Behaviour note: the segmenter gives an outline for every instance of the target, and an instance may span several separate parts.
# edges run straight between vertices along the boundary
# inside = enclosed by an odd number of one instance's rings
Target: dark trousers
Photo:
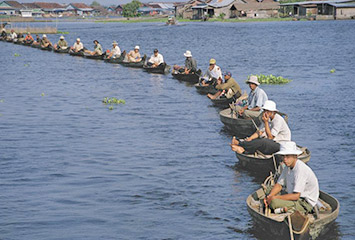
[[[280,150],[280,144],[270,139],[264,138],[259,138],[251,141],[246,141],[240,142],[239,146],[243,147],[247,153],[255,153],[257,150],[263,153],[263,154],[270,155]]]

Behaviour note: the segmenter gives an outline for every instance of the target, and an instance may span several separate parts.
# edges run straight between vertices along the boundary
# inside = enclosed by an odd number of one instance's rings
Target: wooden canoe
[[[201,74],[201,70],[199,69],[196,73],[190,74],[184,74],[177,72],[174,71],[172,74],[173,78],[177,79],[177,80],[191,83],[195,83],[194,84],[199,82],[199,79]]]
[[[120,57],[116,58],[107,58],[107,56],[104,57],[104,61],[108,63],[117,64],[121,64],[125,58],[126,52],[127,51],[123,51]]]
[[[86,53],[84,53],[84,58],[92,59],[97,60],[103,60],[106,54],[107,53],[104,53],[100,55],[93,55]]]
[[[121,64],[126,67],[137,68],[143,68],[144,62],[145,64],[146,56],[145,54],[140,62],[127,62],[123,61]]]
[[[242,94],[239,93],[235,94],[233,97],[229,98],[224,97],[226,96],[215,98],[217,99],[211,99],[211,100],[213,104],[214,105],[220,108],[225,108],[229,107],[229,103],[230,104],[240,97],[241,95]]]
[[[165,63],[162,64],[157,67],[152,67],[145,65],[143,65],[144,72],[145,71],[149,73],[164,74],[168,74],[170,71],[171,66],[170,66]]]
[[[53,49],[53,47],[52,46],[44,47],[41,46],[40,49],[46,51],[52,51]]]
[[[205,86],[203,86],[198,83],[197,83],[194,85],[198,93],[205,95],[209,94],[207,93],[214,94],[218,91],[215,87],[211,85]]]
[[[66,53],[69,53],[70,48],[63,49],[61,48],[56,48],[58,49],[53,49],[54,52],[59,53],[64,53],[62,54]]]
[[[69,55],[74,56],[84,57],[84,52],[82,51],[77,52],[70,50],[69,53]]]
[[[259,172],[260,174],[264,174],[267,176],[270,172],[270,171],[274,172],[275,170],[273,155],[266,155],[259,152],[254,154],[240,154],[236,152],[236,157],[238,158],[239,162],[239,163],[242,167],[255,172]],[[305,147],[298,146],[302,152],[302,154],[298,156],[299,157],[297,158],[305,163],[309,162],[309,161],[311,157],[311,153],[309,149]],[[275,159],[276,169],[277,169],[280,162],[281,162],[281,158],[277,155],[275,155]]]
[[[336,219],[339,213],[340,204],[336,198],[327,193],[320,191],[320,197],[319,195],[320,202],[327,207],[323,209],[319,209],[319,213],[317,217],[315,214],[308,214],[306,216],[309,220],[309,225],[304,231],[300,232],[293,230],[293,236],[297,239],[301,240],[308,239],[314,239],[320,236],[325,234],[330,228]],[[253,194],[249,195],[246,201],[248,211],[256,225],[261,229],[271,236],[276,237],[273,239],[290,239],[290,232],[287,217],[288,213],[277,214],[271,213],[267,216],[259,210],[263,209],[259,205],[262,204],[260,200],[255,198],[257,194],[254,192]],[[263,189],[259,189],[259,191]]]
[[[31,47],[34,48],[41,48],[40,44],[31,44]]]

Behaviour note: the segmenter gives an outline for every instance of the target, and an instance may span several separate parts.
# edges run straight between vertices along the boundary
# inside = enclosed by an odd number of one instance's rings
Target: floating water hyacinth
[[[330,73],[333,73],[337,70],[335,69],[334,68],[330,70]]]
[[[41,96],[45,96],[45,93],[41,93]]]
[[[25,67],[28,67],[30,65],[28,64],[24,64]]]
[[[114,109],[112,105],[109,107],[109,110],[113,110]]]
[[[109,97],[105,97],[102,101],[105,105],[110,105],[109,108],[109,110],[113,110],[114,109],[113,104],[125,104],[125,100],[123,99],[118,99],[114,97],[110,98]]]
[[[284,78],[281,76],[275,76],[271,74],[272,75],[265,75],[261,74],[259,75],[255,75],[253,76],[257,76],[258,80],[260,84],[285,84],[291,82],[292,80],[285,78]],[[251,75],[247,77],[249,79]]]
[[[21,55],[17,53],[14,54],[15,57],[19,57]]]

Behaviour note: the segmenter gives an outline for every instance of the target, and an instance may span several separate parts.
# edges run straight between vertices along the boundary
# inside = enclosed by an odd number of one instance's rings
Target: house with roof
[[[66,10],[65,11],[65,6],[57,3],[39,2],[34,2],[34,4],[38,6],[44,13],[44,15],[56,16],[60,14],[63,14]]]
[[[7,6],[1,6],[0,4],[0,15],[7,15],[9,16],[16,15],[16,11],[15,8]]]
[[[34,3],[22,3],[22,4],[27,10],[31,10],[32,14],[32,17],[42,17],[42,16],[44,13],[41,8]]]
[[[75,15],[83,16],[92,15],[94,11],[94,9],[84,3],[71,3],[66,7],[66,11]]]
[[[2,1],[0,4],[0,8],[2,8],[5,13],[6,11],[6,15],[21,15],[21,11],[20,10],[25,8],[22,4],[16,1]]]
[[[306,17],[313,17],[318,20],[331,19],[355,19],[355,0],[325,0],[321,1],[313,1],[297,2],[280,4],[282,8],[288,7],[292,6],[292,15],[299,18]]]

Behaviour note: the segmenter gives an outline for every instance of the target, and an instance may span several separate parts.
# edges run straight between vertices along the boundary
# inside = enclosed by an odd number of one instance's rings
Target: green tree
[[[93,7],[97,7],[101,6],[99,2],[95,1],[93,1],[90,6]]]
[[[134,17],[138,15],[138,11],[137,13],[138,8],[142,5],[141,4],[138,0],[133,0],[133,1],[123,6],[123,16],[126,17]]]

